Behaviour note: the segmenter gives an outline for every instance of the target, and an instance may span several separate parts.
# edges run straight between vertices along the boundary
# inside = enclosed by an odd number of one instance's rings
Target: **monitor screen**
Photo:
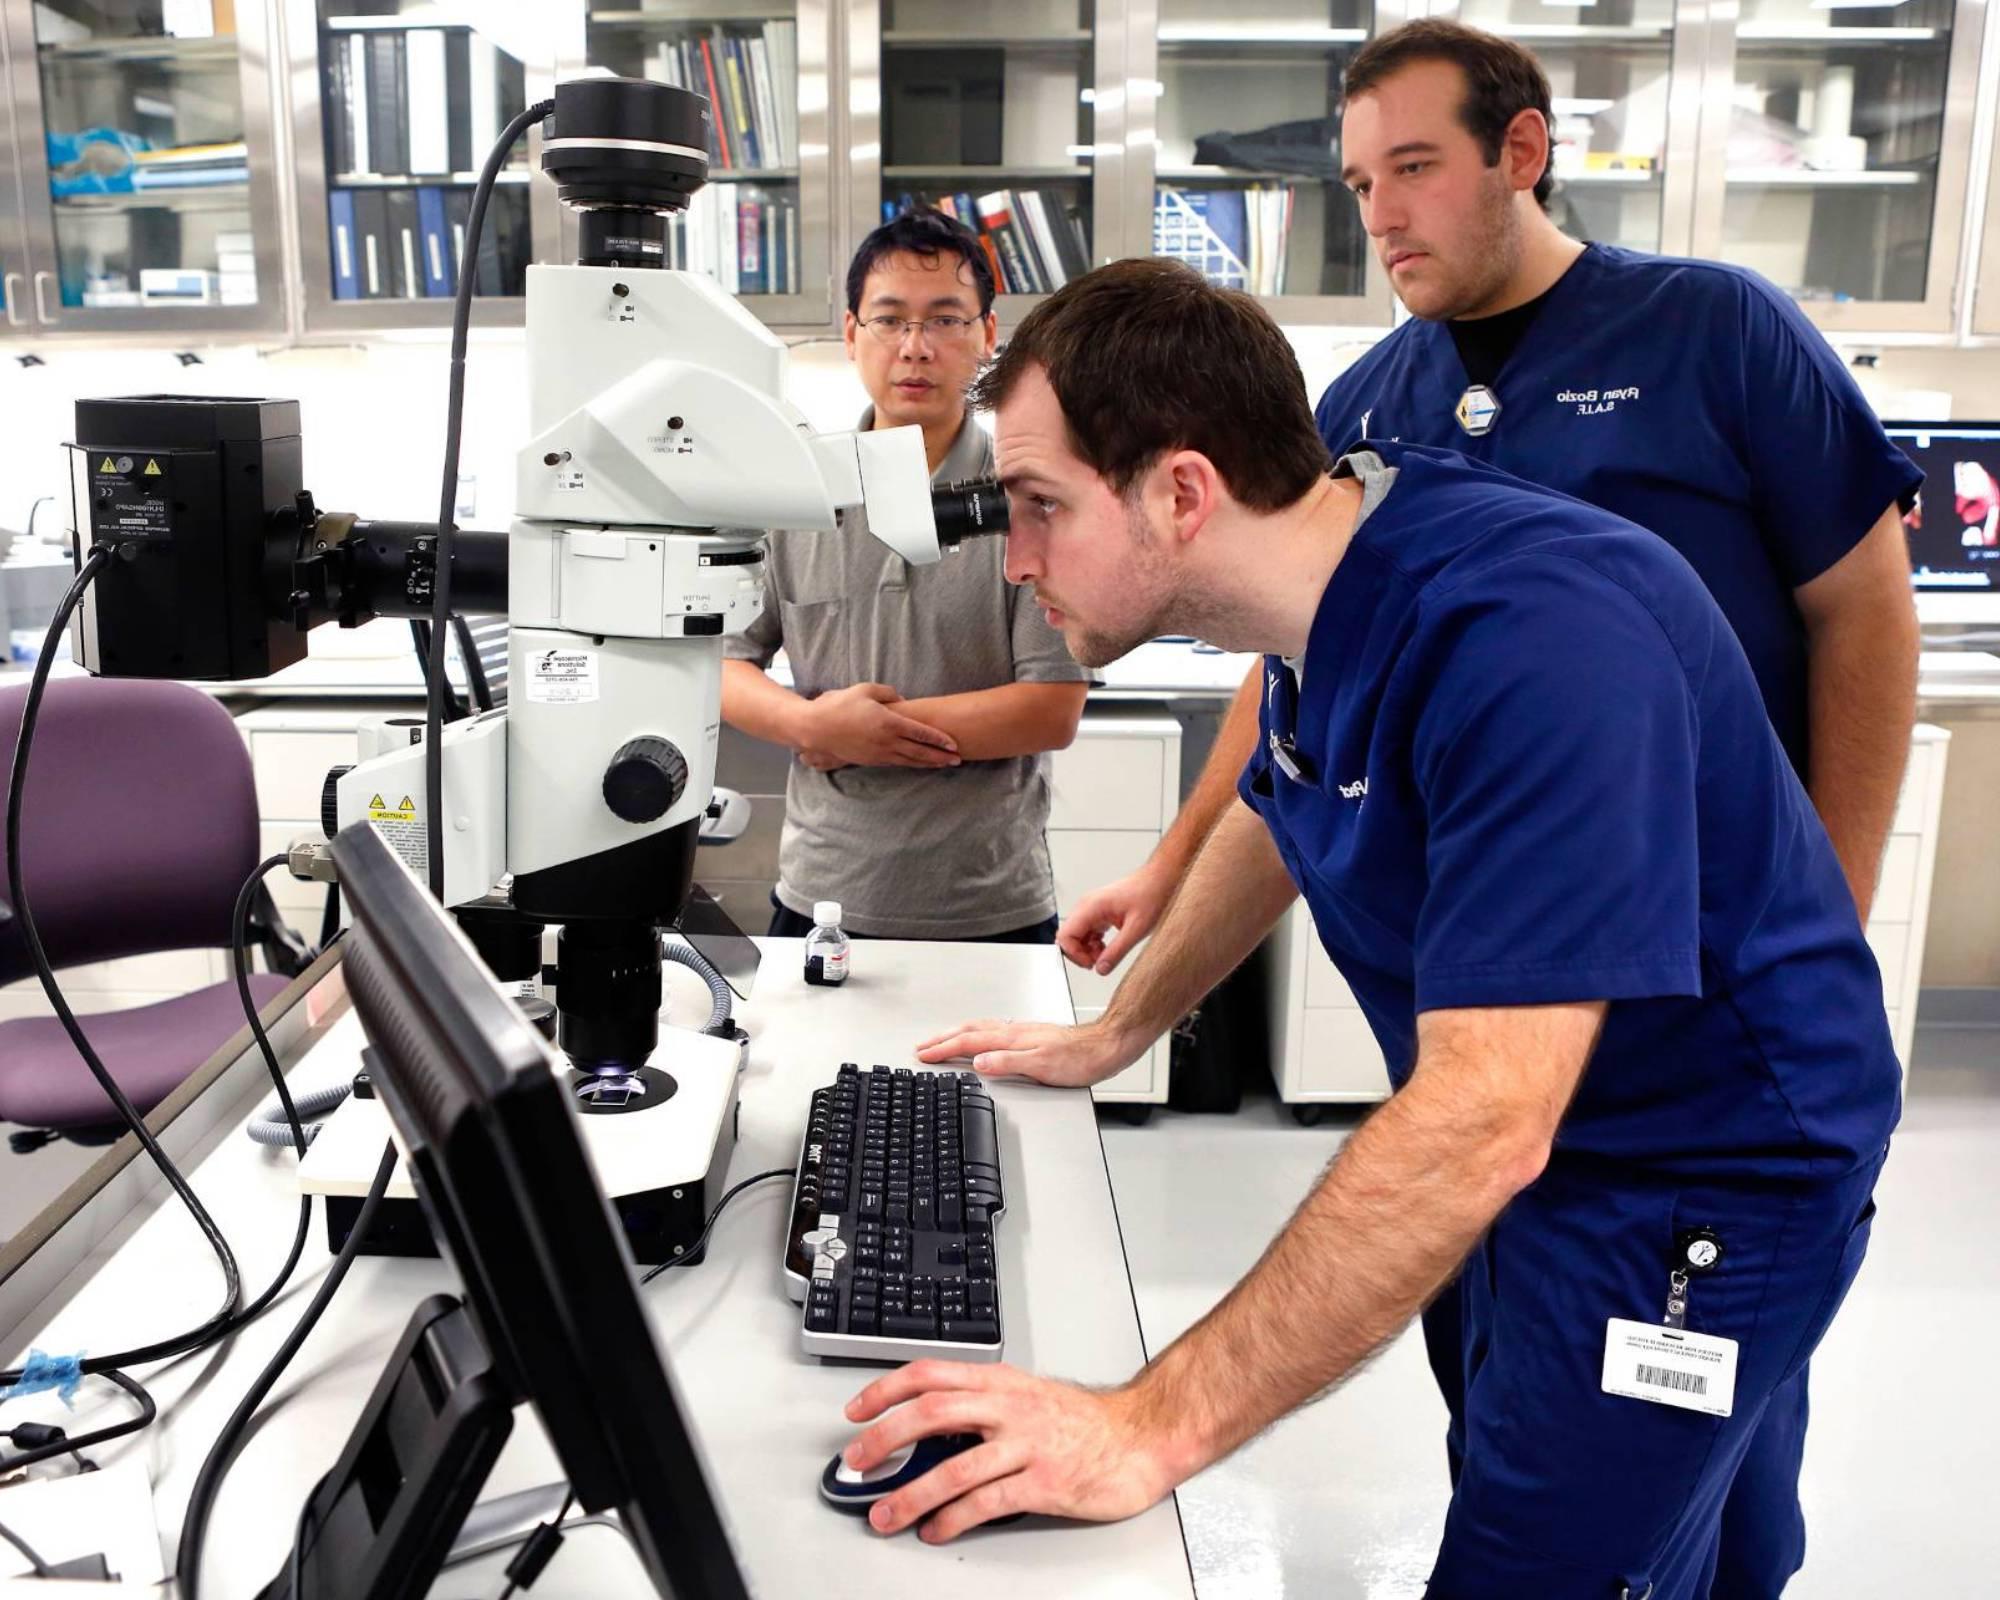
[[[1913,582],[1919,592],[1972,595],[2000,592],[2000,422],[1927,423],[1885,422],[1887,433],[1927,475],[1915,505],[1904,514]]]
[[[574,1112],[541,1039],[482,967],[470,944],[369,824],[344,829],[331,847],[354,916],[344,963],[379,1092],[409,1152],[413,1181],[488,1352],[517,1394],[533,1403],[583,1508],[616,1511],[659,1592],[679,1600],[747,1600],[747,1590],[683,1404],[638,1296],[631,1257],[585,1151]]]

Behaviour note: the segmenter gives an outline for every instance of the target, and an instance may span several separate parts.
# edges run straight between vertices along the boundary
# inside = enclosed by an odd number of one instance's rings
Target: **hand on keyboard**
[[[863,1473],[919,1438],[935,1434],[978,1432],[985,1441],[874,1504],[868,1519],[876,1532],[890,1534],[921,1521],[920,1538],[938,1544],[996,1518],[1024,1512],[1103,1522],[1122,1520],[1145,1510],[1170,1493],[1176,1481],[1165,1455],[1165,1442],[1126,1389],[1099,1391],[1036,1376],[1007,1365],[973,1365],[924,1359],[882,1377],[861,1391],[845,1408],[851,1422],[874,1422],[843,1452],[847,1466]]]
[[[1105,1028],[1102,1020],[1075,1026],[986,1019],[965,1023],[918,1046],[917,1058],[930,1065],[958,1058],[970,1058],[973,1069],[983,1075],[1020,1077],[1055,1086],[1082,1087],[1101,1082],[1137,1061],[1151,1042]]]

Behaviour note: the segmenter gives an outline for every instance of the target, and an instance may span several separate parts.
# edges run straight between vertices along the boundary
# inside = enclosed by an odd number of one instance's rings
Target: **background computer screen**
[[[2000,422],[1930,423],[1889,422],[1885,425],[1892,438],[1927,475],[1916,505],[1904,514],[1913,582],[1919,591],[1985,595],[2000,590]]]

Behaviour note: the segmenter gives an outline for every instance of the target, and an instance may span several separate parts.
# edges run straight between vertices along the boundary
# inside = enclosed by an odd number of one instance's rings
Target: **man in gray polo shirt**
[[[833,534],[797,532],[767,543],[765,609],[748,629],[725,640],[722,715],[733,727],[793,750],[771,936],[804,935],[816,900],[838,900],[847,932],[875,937],[1053,942],[1057,910],[1044,832],[1049,800],[1046,753],[1071,742],[1082,710],[1088,677],[1034,604],[1004,578],[1002,541],[970,540],[933,567],[913,567],[872,539],[858,510]],[[965,404],[965,389],[995,344],[994,277],[976,236],[940,213],[899,216],[864,240],[848,272],[845,344],[873,401],[860,426],[921,425],[935,484],[992,477],[993,447]],[[782,648],[796,688],[780,686],[764,670]]]

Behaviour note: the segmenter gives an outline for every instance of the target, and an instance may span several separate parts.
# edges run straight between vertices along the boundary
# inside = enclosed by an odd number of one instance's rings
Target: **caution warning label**
[[[371,825],[412,872],[422,877],[428,870],[428,842],[425,824],[420,818],[413,794],[402,794],[398,804],[390,805],[384,793],[378,792],[370,796],[367,813]]]
[[[143,475],[152,476],[164,475],[156,459],[149,458],[143,470]]]

